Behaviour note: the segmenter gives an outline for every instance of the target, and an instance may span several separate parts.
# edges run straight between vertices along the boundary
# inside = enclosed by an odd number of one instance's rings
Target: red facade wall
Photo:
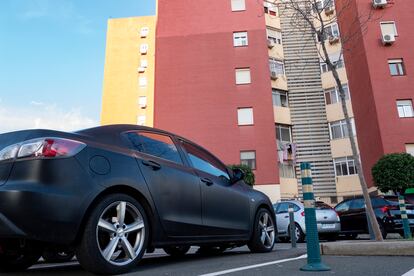
[[[158,0],[158,7],[155,94],[154,127],[168,130],[193,140],[211,151],[226,163],[239,163],[241,150],[255,150],[257,163],[256,180],[257,184],[270,184],[279,183],[275,132],[273,114],[264,18],[261,4],[254,0],[246,0],[246,11],[236,12],[231,11],[230,1],[217,1],[201,0],[197,1],[181,0],[170,1],[166,0]],[[237,107],[254,107],[254,126],[237,126]],[[243,85],[235,85],[235,68],[250,67],[252,84]],[[233,31],[248,31],[249,47],[233,47]]]
[[[341,15],[340,20],[341,36],[348,36],[355,33],[356,26],[348,23],[354,21],[357,14],[364,22],[367,15],[371,14],[372,18],[365,26],[367,30],[345,44],[346,51],[344,52],[346,68],[348,75],[352,101],[362,162],[364,167],[364,173],[369,185],[372,185],[371,168],[384,153],[405,152],[405,144],[414,142],[414,118],[399,118],[397,110],[396,101],[400,99],[414,99],[413,87],[414,83],[414,77],[412,73],[414,69],[414,52],[412,48],[414,44],[414,33],[412,29],[412,15],[414,11],[414,5],[408,1],[391,1],[385,9],[373,10],[371,1],[363,1],[353,0],[351,5]],[[397,29],[399,35],[392,46],[382,46],[380,21],[395,21]],[[407,76],[391,77],[388,66],[388,59],[404,58]],[[350,0],[337,1],[337,8],[341,10],[341,4]]]

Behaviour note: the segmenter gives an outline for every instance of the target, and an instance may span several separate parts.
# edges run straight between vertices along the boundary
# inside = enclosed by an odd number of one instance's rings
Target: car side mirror
[[[232,170],[233,174],[232,179],[232,183],[235,183],[243,179],[244,179],[245,175],[245,174],[242,169],[236,168],[235,168]]]

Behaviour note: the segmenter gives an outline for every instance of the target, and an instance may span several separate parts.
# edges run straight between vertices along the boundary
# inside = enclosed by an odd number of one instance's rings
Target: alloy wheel
[[[273,246],[275,239],[275,230],[274,225],[272,220],[267,212],[263,212],[265,213],[262,213],[259,220],[259,224],[261,229],[261,234],[260,239],[262,243],[266,248],[270,248]]]
[[[109,205],[102,213],[99,219],[96,229],[96,236],[99,250],[105,260],[114,265],[119,266],[123,266],[128,264],[135,260],[143,248],[145,237],[145,225],[143,217],[139,210],[131,203],[124,201],[118,201]]]

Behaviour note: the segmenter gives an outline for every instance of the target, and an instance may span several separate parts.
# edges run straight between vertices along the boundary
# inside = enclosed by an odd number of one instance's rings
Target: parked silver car
[[[272,205],[275,211],[278,231],[278,238],[282,240],[286,240],[290,239],[289,216],[288,209],[290,204],[292,204],[294,213],[294,219],[296,226],[295,236],[297,241],[300,242],[304,241],[306,235],[305,218],[305,210],[302,202],[295,200],[291,200],[287,201],[282,201]],[[320,238],[331,240],[335,240],[337,237],[341,229],[340,220],[334,209],[325,203],[317,200],[315,204],[316,210],[317,227]]]

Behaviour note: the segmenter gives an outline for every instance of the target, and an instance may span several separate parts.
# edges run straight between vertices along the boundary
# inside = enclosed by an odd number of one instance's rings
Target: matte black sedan
[[[356,238],[358,234],[368,233],[368,226],[364,199],[360,197],[361,198],[348,199],[338,204],[335,208],[335,211],[339,214],[341,225],[341,233],[350,238]],[[395,202],[389,201],[380,196],[370,198],[383,238],[385,239],[388,233],[398,233],[403,236],[403,227],[401,217],[401,213],[399,209],[399,204]],[[406,207],[411,231],[414,232],[414,205],[408,205]]]
[[[96,273],[112,274],[126,272],[138,263],[145,252],[150,252],[157,248],[163,248],[168,254],[176,256],[184,255],[192,244],[200,247],[201,253],[214,248],[218,251],[247,244],[252,252],[268,252],[272,250],[275,238],[275,215],[270,201],[266,195],[252,189],[243,182],[243,173],[239,170],[230,170],[218,159],[201,147],[181,137],[159,130],[131,125],[114,125],[89,129],[73,133],[69,133],[47,130],[31,130],[0,134],[0,271],[11,271],[24,269],[36,262],[44,251],[65,252],[76,251],[77,259],[86,270]]]

